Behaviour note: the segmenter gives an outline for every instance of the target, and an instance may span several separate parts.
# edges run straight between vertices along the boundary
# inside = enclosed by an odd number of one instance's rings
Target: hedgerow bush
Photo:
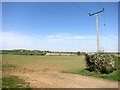
[[[105,74],[107,74],[113,72],[116,68],[115,69],[115,64],[113,56],[111,54],[99,53],[95,53],[93,54],[86,54],[86,62],[88,69],[88,70],[100,73]]]

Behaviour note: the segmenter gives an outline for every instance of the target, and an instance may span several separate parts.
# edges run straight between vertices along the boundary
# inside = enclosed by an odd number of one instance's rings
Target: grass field
[[[18,66],[23,66],[30,67],[34,66],[35,68],[35,66],[39,68],[40,64],[42,66],[44,65],[51,66],[63,69],[63,70],[66,69],[64,70],[69,69],[67,70],[72,69],[85,68],[85,65],[84,56],[29,56],[13,55],[3,55],[2,60],[3,60],[3,64],[6,63],[13,64],[14,66],[14,64]]]

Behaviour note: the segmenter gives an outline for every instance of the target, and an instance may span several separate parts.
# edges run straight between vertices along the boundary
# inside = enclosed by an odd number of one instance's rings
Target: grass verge
[[[120,57],[116,56],[114,56],[115,66],[117,70],[109,74],[103,74],[94,72],[90,72],[88,69],[84,69],[74,70],[63,71],[63,73],[69,73],[76,74],[80,74],[84,76],[90,76],[94,77],[107,79],[116,81],[120,81],[120,76],[119,78],[120,72]]]
[[[81,69],[83,70],[74,70],[70,71],[72,70],[66,71],[63,72],[65,73],[69,73],[76,74],[80,74],[84,76],[90,76],[94,77],[107,79],[116,81],[120,81],[120,77],[118,77],[118,73],[120,73],[120,69],[113,72],[109,74],[103,74],[99,73],[91,72],[86,69]]]
[[[26,82],[22,79],[20,79],[16,76],[12,75],[6,75],[8,76],[3,76],[2,79],[2,90],[21,90],[19,89],[26,90],[31,90],[30,85],[29,87],[29,83]],[[17,66],[12,64],[5,63],[2,65],[2,69],[3,73],[13,70],[16,70],[17,68]]]
[[[22,88],[26,90],[26,89],[29,90],[30,90],[29,83],[25,82],[24,80],[20,79],[16,76],[9,76],[7,77],[3,77],[2,80],[2,86],[3,90],[5,90],[7,88]]]

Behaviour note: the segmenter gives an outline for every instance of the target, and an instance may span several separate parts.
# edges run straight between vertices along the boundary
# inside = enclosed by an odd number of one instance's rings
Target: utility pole
[[[97,40],[97,52],[101,51],[99,49],[99,37],[98,24],[98,17],[99,13],[103,12],[104,11],[104,7],[103,10],[99,11],[95,13],[90,14],[89,12],[89,16],[97,15],[96,16],[96,30],[97,38],[96,36]]]

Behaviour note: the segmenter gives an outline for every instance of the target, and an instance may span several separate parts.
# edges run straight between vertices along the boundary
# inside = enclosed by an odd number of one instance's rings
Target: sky
[[[99,16],[99,23],[100,45],[100,49],[106,51],[118,51],[118,3],[116,2],[107,3],[107,2],[102,3],[98,2],[45,2],[3,2],[2,5],[2,32],[0,36],[2,39],[2,48],[0,49],[27,49],[34,50],[32,49],[40,50],[61,51],[82,51],[89,52],[96,51],[96,19],[95,15],[93,16],[89,16],[89,13],[93,13],[102,10],[104,6],[104,12],[100,13]]]

